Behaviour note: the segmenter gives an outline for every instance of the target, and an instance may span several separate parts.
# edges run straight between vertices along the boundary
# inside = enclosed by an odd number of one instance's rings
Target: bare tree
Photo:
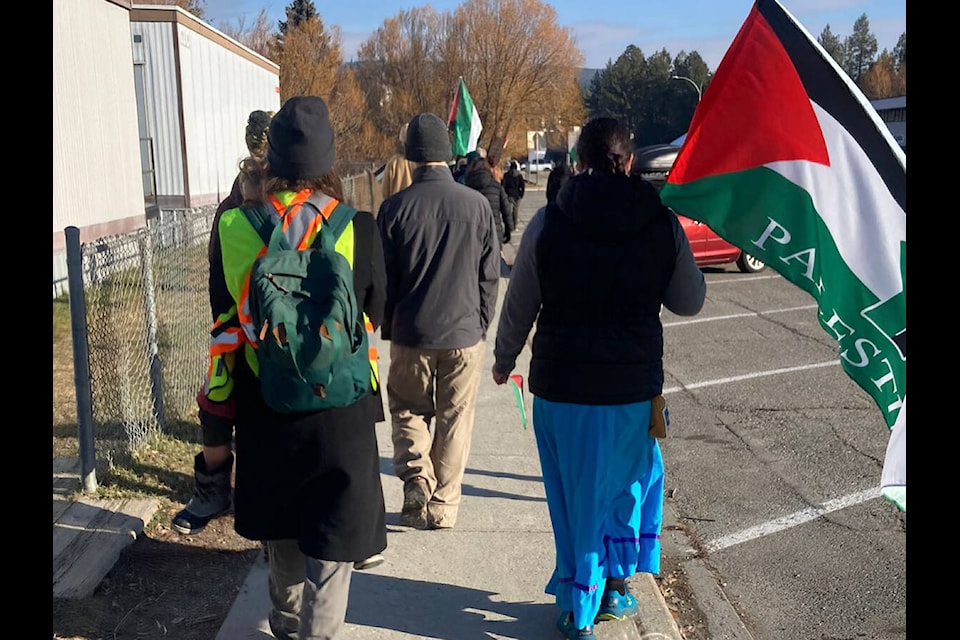
[[[457,75],[463,76],[484,125],[480,143],[488,145],[494,138],[507,140],[507,150],[526,149],[526,130],[531,129],[557,130],[583,123],[584,114],[580,97],[578,75],[584,59],[570,30],[559,25],[554,7],[539,0],[467,0],[455,9],[450,40],[463,53],[462,66]]]
[[[578,81],[578,69],[584,62],[570,30],[558,26],[554,7],[539,0],[466,0],[451,13],[439,14],[429,6],[402,11],[385,22],[362,46],[358,58],[358,78],[378,126],[390,140],[413,113],[430,111],[446,119],[459,79],[462,75],[483,123],[480,146],[488,146],[493,140],[506,144],[507,151],[520,150],[525,154],[527,129],[555,129],[582,124],[584,116]]]
[[[245,18],[241,15],[234,24],[220,23],[216,25],[219,30],[261,55],[272,60],[276,52],[275,43],[279,32],[271,26],[266,7],[260,11],[252,27],[247,28]]]
[[[417,113],[430,111],[445,119],[450,97],[449,90],[439,77],[444,66],[445,52],[442,45],[446,19],[429,6],[402,11],[392,18],[387,18],[372,36],[362,44],[358,53],[357,74],[374,125],[390,140],[395,138],[401,126]],[[391,151],[388,146],[383,152],[388,155]]]

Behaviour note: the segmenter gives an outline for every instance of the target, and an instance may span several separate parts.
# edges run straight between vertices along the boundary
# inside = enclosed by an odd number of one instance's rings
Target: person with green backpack
[[[233,526],[240,536],[264,542],[270,567],[270,630],[276,638],[334,638],[343,627],[354,565],[386,549],[385,511],[375,426],[381,406],[376,354],[370,339],[384,317],[386,277],[382,246],[374,216],[344,204],[342,184],[335,170],[335,141],[325,101],[312,95],[288,98],[269,124],[265,159],[250,157],[241,164],[249,194],[243,205],[224,212],[217,227],[220,254],[211,264],[211,289],[229,292],[215,303],[208,378],[198,397],[200,424],[234,426],[236,455]]]

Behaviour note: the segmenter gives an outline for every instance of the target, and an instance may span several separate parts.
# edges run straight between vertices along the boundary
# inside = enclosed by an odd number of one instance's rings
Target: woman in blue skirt
[[[529,384],[533,397],[533,421],[556,548],[556,565],[544,591],[555,596],[561,614],[556,625],[566,639],[594,640],[594,623],[636,615],[639,608],[625,581],[637,572],[659,573],[663,493],[663,463],[656,437],[650,433],[652,402],[661,395],[663,383],[661,305],[679,315],[693,316],[701,310],[707,292],[703,275],[695,263],[687,239],[674,213],[662,204],[654,187],[630,173],[634,153],[629,130],[613,118],[597,118],[584,125],[577,146],[578,170],[560,189],[554,200],[532,218],[522,237],[499,319],[494,352],[493,380],[505,384],[535,323]]]

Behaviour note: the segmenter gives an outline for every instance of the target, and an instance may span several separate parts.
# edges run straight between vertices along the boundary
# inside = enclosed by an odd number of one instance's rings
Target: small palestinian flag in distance
[[[679,213],[707,224],[723,238],[759,259],[817,299],[821,327],[837,341],[840,360],[845,372],[876,401],[888,429],[893,427],[906,400],[906,189],[905,154],[863,94],[808,32],[775,0],[757,0],[720,64],[695,113],[686,138],[660,195],[664,203]],[[904,445],[889,451],[885,466],[906,450]],[[905,468],[903,464],[903,506],[905,511]]]

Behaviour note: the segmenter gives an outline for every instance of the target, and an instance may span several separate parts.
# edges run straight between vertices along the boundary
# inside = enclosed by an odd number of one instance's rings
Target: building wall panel
[[[55,254],[64,250],[64,228],[76,225],[81,231],[81,241],[87,241],[94,225],[127,230],[145,225],[144,197],[141,182],[138,133],[129,24],[129,9],[107,0],[53,0],[53,241]]]
[[[139,36],[140,42],[134,44],[134,62],[144,64],[147,136],[152,139],[157,192],[161,207],[171,201],[182,203],[186,195],[183,137],[180,112],[180,93],[176,43],[174,39],[175,25],[168,22],[143,22],[133,21],[128,27],[134,37]]]
[[[248,154],[244,139],[246,123],[250,112],[257,109],[276,112],[279,108],[279,73],[222,46],[221,41],[210,39],[180,24],[179,32],[181,75],[183,94],[185,140],[189,189],[189,205],[193,207],[216,203],[228,194],[236,175],[239,161]]]

